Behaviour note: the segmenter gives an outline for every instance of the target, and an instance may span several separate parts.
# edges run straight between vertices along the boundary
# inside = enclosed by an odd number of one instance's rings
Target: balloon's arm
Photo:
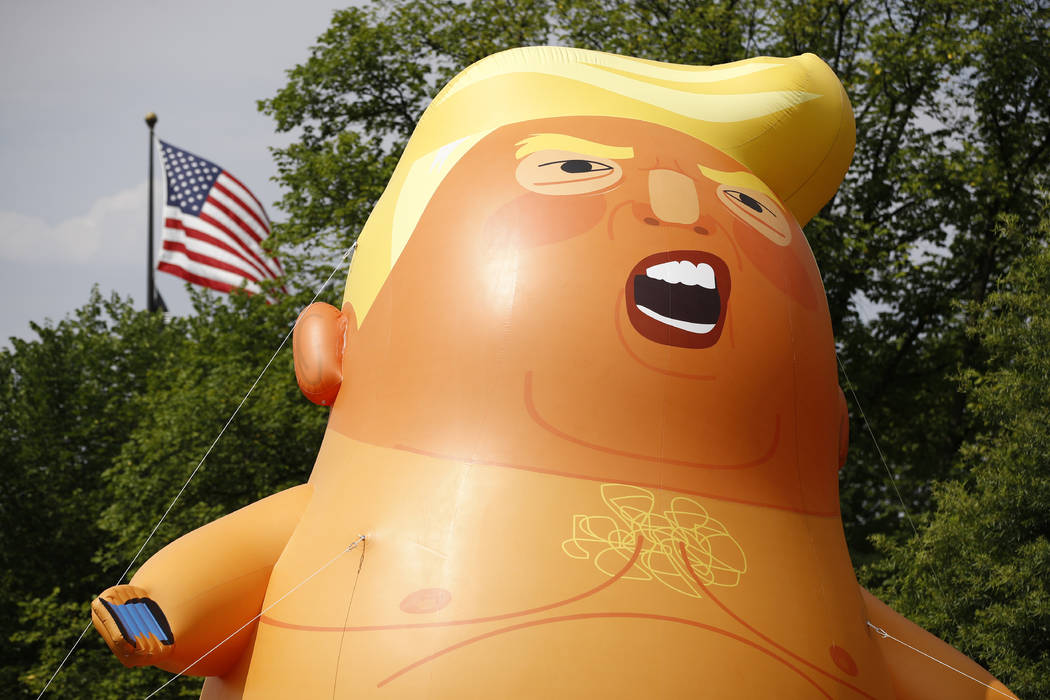
[[[868,630],[875,637],[887,666],[898,700],[1016,700],[1016,696],[986,670],[965,655],[896,612],[862,587],[861,591],[871,624],[876,628]]]
[[[187,671],[191,675],[221,675],[239,658],[255,627],[250,625],[227,641],[223,640],[260,612],[272,569],[305,510],[312,493],[311,485],[302,485],[266,498],[191,532],[166,546],[141,567],[129,584],[108,588],[92,604],[92,622],[112,651],[125,666],[154,665],[177,674],[221,642],[221,646]]]

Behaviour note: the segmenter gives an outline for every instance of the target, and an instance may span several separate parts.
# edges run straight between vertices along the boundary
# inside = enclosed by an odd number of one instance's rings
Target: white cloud
[[[66,219],[52,226],[42,218],[11,211],[0,211],[0,260],[13,262],[98,263],[125,263],[145,258],[146,230],[146,180],[136,186],[101,198],[94,202],[86,213]]]

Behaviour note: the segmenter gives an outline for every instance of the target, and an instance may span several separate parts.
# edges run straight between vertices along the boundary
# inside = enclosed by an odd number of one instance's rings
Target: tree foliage
[[[1050,697],[1050,484],[1050,394],[1046,393],[1050,372],[1050,288],[1050,215],[1043,219],[1037,236],[1020,228],[1016,218],[1007,219],[1000,236],[1027,251],[982,303],[973,303],[969,310],[976,320],[968,335],[989,357],[984,370],[966,369],[957,377],[965,393],[966,408],[980,429],[959,451],[958,470],[963,478],[939,483],[933,491],[935,506],[917,535],[909,538],[876,537],[879,551],[885,556],[865,569],[866,576],[879,584],[879,592],[902,612],[985,663],[1021,697]]]
[[[73,316],[55,325],[34,325],[36,341],[12,340],[12,349],[0,351],[0,393],[2,397],[0,457],[4,478],[0,480],[0,567],[3,585],[0,589],[0,627],[10,633],[20,630],[16,643],[0,645],[0,684],[15,689],[22,674],[31,688],[44,685],[40,678],[53,669],[86,623],[87,603],[99,587],[99,571],[90,558],[107,536],[98,522],[98,512],[108,500],[103,474],[111,466],[142,419],[135,405],[145,392],[151,373],[163,372],[171,356],[166,349],[179,338],[177,324],[168,324],[158,315],[135,313],[126,302],[102,299],[97,293]]]
[[[0,447],[5,479],[0,481],[0,553],[4,558],[1,614],[11,642],[3,646],[3,685],[36,696],[90,619],[88,604],[101,590],[115,583],[202,458],[207,457],[138,559],[136,565],[171,540],[230,511],[307,479],[328,414],[299,397],[288,346],[279,354],[209,454],[209,448],[287,333],[308,296],[296,295],[271,306],[263,298],[234,295],[222,301],[203,293],[195,295],[196,316],[176,319],[133,309],[128,299],[102,299],[97,293],[75,315],[53,325],[35,326],[35,341],[12,340],[14,349],[0,352],[0,387],[6,406],[0,417],[7,440]],[[170,676],[154,669],[124,670],[91,629],[49,691],[70,697],[144,697]],[[190,697],[199,694],[200,679],[186,679],[177,686]]]

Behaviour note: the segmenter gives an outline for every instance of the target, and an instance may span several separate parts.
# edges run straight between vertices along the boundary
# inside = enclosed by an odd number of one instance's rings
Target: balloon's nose
[[[700,214],[698,197],[694,180],[679,172],[666,169],[655,169],[650,171],[648,180],[650,205],[655,215],[663,222],[681,224],[694,224],[698,219]]]

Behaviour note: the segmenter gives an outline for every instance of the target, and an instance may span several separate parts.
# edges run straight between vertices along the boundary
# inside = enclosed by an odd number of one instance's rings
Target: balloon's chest
[[[813,697],[865,682],[879,667],[869,649],[849,559],[836,553],[835,530],[794,515],[623,484],[607,484],[462,464],[445,472],[386,469],[386,479],[361,474],[339,498],[316,484],[317,494],[271,577],[265,608],[282,597],[261,619],[250,663],[249,685],[277,689],[287,674],[296,675],[296,693],[317,685],[316,693],[408,697],[534,697],[538,694],[676,697]],[[352,551],[343,551],[360,533],[367,539]]]

